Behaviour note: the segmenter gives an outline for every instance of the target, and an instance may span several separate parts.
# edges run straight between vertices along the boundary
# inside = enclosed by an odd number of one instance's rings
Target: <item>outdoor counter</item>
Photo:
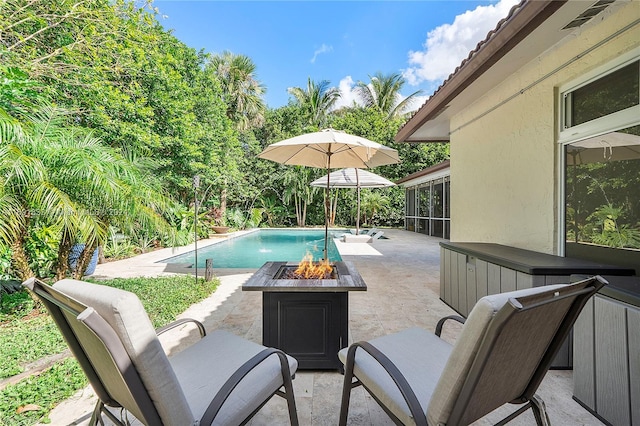
[[[342,370],[343,366],[337,355],[340,350],[348,345],[348,292],[353,291],[366,291],[367,286],[352,262],[334,262],[338,274],[336,279],[275,279],[281,267],[290,266],[287,262],[266,262],[242,287],[242,291],[263,291],[263,345],[280,349],[297,359],[300,369],[337,369]]]
[[[440,298],[463,316],[467,316],[477,301],[485,295],[500,293],[539,286],[570,282],[570,276],[574,274],[597,275],[630,276],[635,273],[634,269],[612,265],[601,264],[580,259],[561,257],[492,243],[456,242],[441,242]],[[555,368],[572,368],[572,345],[570,341],[563,347],[551,366]]]
[[[569,276],[573,274],[600,275],[618,275],[627,276],[634,275],[634,270],[630,268],[591,262],[586,260],[558,256],[497,244],[489,243],[441,242],[440,247],[474,257],[530,275],[552,275]]]

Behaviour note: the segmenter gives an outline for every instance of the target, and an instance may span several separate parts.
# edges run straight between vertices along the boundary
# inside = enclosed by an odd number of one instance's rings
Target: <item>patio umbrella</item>
[[[327,261],[329,191],[330,185],[330,169],[351,167],[360,168],[369,168],[389,164],[394,164],[400,161],[396,150],[364,138],[333,129],[327,129],[320,131],[301,135],[272,144],[265,148],[257,157],[277,162],[282,164],[307,166],[327,169],[327,179],[325,191],[325,227],[324,260]]]
[[[573,143],[567,146],[567,165],[576,165],[603,162],[640,159],[640,136],[632,134],[617,132],[612,132]]]
[[[377,174],[356,168],[347,168],[331,172],[329,178],[331,188],[357,188],[357,205],[356,228],[356,234],[360,233],[359,232],[360,204],[360,188],[379,188],[393,186],[396,184]],[[327,175],[312,181],[310,186],[320,187],[325,186],[327,181]]]

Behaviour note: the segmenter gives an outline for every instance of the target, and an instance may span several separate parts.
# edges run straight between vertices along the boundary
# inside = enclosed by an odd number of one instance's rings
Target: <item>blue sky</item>
[[[358,81],[370,82],[369,76],[378,73],[402,73],[408,81],[403,91],[404,96],[420,89],[425,92],[415,108],[425,100],[500,20],[505,17],[517,0],[481,1],[283,1],[155,0],[154,5],[160,12],[159,19],[163,26],[188,46],[215,54],[225,50],[249,56],[256,65],[257,77],[268,89],[264,99],[269,107],[276,108],[289,102],[288,86],[306,87],[308,77],[315,81],[328,80],[332,86],[339,87],[342,93],[341,104],[350,104],[356,99],[352,89]]]

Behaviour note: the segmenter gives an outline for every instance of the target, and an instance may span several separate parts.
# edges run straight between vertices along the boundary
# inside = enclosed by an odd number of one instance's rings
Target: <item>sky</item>
[[[215,54],[227,51],[248,56],[256,66],[256,78],[268,88],[264,98],[268,107],[275,108],[286,105],[291,97],[287,91],[289,87],[306,88],[308,79],[318,82],[328,79],[331,87],[339,87],[342,95],[336,107],[349,106],[357,99],[353,90],[359,80],[368,84],[374,74],[401,73],[406,81],[401,94],[405,97],[419,90],[424,92],[412,107],[416,110],[455,69],[468,54],[508,13],[517,0],[424,0],[402,1],[381,0],[321,1],[285,1],[155,0],[153,4],[159,11],[158,19],[163,26],[189,47]]]

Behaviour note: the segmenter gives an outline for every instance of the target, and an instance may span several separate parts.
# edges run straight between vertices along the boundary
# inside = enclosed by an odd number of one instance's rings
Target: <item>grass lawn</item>
[[[33,301],[25,290],[7,295],[3,293],[0,308],[0,352],[2,359],[0,366],[0,381],[25,371],[25,366],[44,357],[61,353],[67,349],[67,345],[45,310]],[[0,425],[32,425],[39,422],[48,423],[47,414],[57,404],[72,395],[88,383],[74,358],[68,358],[56,363],[50,368],[38,375],[29,377],[0,391]],[[154,326],[158,328],[172,321],[194,303],[201,301],[215,291],[219,281],[215,279],[209,282],[200,281],[198,285],[194,285],[194,278],[190,276],[174,276],[170,277],[118,279],[99,282],[102,284],[131,291],[139,296]]]

